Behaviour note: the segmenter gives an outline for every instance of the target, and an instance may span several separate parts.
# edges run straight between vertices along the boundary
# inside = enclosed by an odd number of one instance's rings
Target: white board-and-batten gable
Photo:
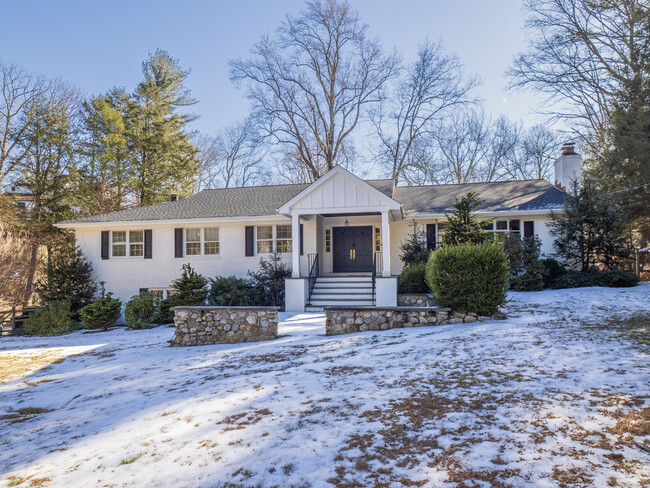
[[[286,215],[298,214],[356,213],[390,211],[394,212],[402,209],[400,204],[371,185],[357,177],[338,165],[325,175],[305,189],[278,209],[278,213]]]

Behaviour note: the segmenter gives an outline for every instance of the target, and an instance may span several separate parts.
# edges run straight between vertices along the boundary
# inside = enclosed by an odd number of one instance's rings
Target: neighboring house
[[[124,300],[145,289],[164,297],[169,292],[171,282],[180,275],[182,265],[189,262],[200,273],[208,277],[235,275],[244,278],[249,270],[258,270],[260,260],[276,249],[282,252],[283,259],[292,270],[292,277],[286,281],[286,310],[303,312],[308,304],[315,307],[338,304],[395,306],[398,276],[402,266],[399,247],[409,235],[413,218],[426,232],[427,245],[431,250],[442,240],[446,218],[456,197],[475,190],[483,202],[476,212],[479,217],[494,220],[491,231],[501,240],[509,234],[540,237],[545,255],[554,252],[548,226],[551,211],[562,209],[565,193],[545,180],[531,180],[465,184],[398,187],[392,195],[391,180],[362,180],[341,167],[336,167],[313,184],[293,184],[206,190],[186,199],[62,222],[58,227],[75,231],[78,244],[91,262],[97,278],[106,282],[106,288]],[[565,187],[568,182],[562,181],[563,155],[556,164],[556,182]]]

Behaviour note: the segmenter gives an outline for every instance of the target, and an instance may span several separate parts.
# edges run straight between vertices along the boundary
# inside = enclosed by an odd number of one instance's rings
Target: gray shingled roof
[[[545,180],[521,180],[497,182],[398,187],[394,199],[403,204],[406,213],[424,213],[439,214],[450,213],[452,209],[451,204],[457,198],[473,190],[484,203],[476,210],[489,212],[496,211],[515,211],[557,209],[563,206],[565,193],[555,187]]]
[[[186,199],[82,218],[63,223],[89,223],[212,218],[227,217],[275,215],[278,208],[309,186],[308,184],[289,184],[264,186],[206,190]],[[471,190],[477,192],[484,203],[478,210],[493,211],[533,210],[562,207],[565,194],[544,180],[519,181],[446,185],[432,185],[412,187],[398,187],[394,199],[404,205],[405,213],[449,213],[451,209],[450,205],[456,196],[460,196]],[[368,183],[386,195],[391,196],[391,180],[367,180]]]

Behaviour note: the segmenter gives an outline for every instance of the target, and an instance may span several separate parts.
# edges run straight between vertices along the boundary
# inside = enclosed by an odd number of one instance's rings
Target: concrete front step
[[[316,299],[313,296],[308,305],[315,306],[345,306],[349,305],[354,306],[373,306],[373,299],[362,299],[342,298],[322,300]]]
[[[372,301],[373,297],[372,293],[356,294],[349,294],[351,293],[343,294],[321,294],[313,293],[311,299],[312,301],[319,300],[317,301],[338,300],[344,299],[351,300],[368,300]]]
[[[324,282],[322,283],[331,282],[344,283],[357,282],[361,282],[372,283],[372,277],[354,276],[349,277],[318,277],[316,282]]]

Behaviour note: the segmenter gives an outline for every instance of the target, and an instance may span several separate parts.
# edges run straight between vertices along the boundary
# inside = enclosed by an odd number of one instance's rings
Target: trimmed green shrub
[[[573,288],[598,286],[599,282],[599,277],[597,272],[593,271],[586,271],[584,272],[572,270],[568,270],[567,272],[555,279],[552,283],[551,288],[556,289]]]
[[[556,278],[551,284],[551,288],[556,289],[573,288],[597,286],[600,286],[600,273],[594,270],[582,271],[568,270],[563,274]]]
[[[134,296],[126,303],[124,312],[125,320],[129,328],[136,329],[149,328],[151,324],[155,323],[155,319],[158,312],[158,298],[154,295],[150,293],[141,293]]]
[[[209,305],[220,306],[247,306],[254,305],[253,292],[253,288],[251,284],[248,280],[231,276],[226,277],[217,277],[210,280],[210,289],[208,293],[207,300]]]
[[[640,280],[638,276],[630,271],[618,270],[609,270],[601,273],[601,280],[602,286],[613,287],[632,287],[637,285]]]
[[[430,288],[436,302],[440,305],[467,312],[476,313],[480,315],[493,315],[506,301],[509,274],[510,273],[507,256],[501,243],[494,241],[475,245],[469,243],[456,246],[444,246],[432,252],[426,266],[426,281]]]
[[[509,280],[509,289],[515,291],[540,291],[544,289],[544,282],[543,278],[541,274],[534,274],[526,272],[518,276],[513,277],[511,276]]]
[[[560,276],[566,272],[566,270],[556,259],[548,258],[541,260],[542,270],[541,274],[544,280],[544,284],[545,288],[550,288],[553,282]]]
[[[158,308],[156,313],[154,317],[154,323],[159,324],[170,324],[174,322],[174,313],[170,308],[181,305],[179,302],[179,299],[177,295],[171,295],[166,298],[158,301]]]
[[[33,312],[25,323],[24,328],[25,335],[56,335],[71,332],[79,328],[77,324],[72,318],[70,303],[53,301],[47,305],[40,308]]]
[[[425,279],[426,263],[423,262],[418,264],[414,264],[404,267],[398,278],[398,289],[399,293],[426,293],[430,292]]]
[[[113,293],[105,293],[104,281],[100,281],[101,292],[100,297],[94,302],[81,309],[81,318],[84,325],[89,328],[98,329],[106,329],[117,321],[120,315],[122,303],[120,299],[112,298]]]
[[[636,286],[640,279],[633,273],[628,271],[618,270],[599,271],[594,269],[583,272],[577,271],[568,271],[554,280],[552,284],[552,288],[557,289],[597,286],[608,287],[629,287]]]

